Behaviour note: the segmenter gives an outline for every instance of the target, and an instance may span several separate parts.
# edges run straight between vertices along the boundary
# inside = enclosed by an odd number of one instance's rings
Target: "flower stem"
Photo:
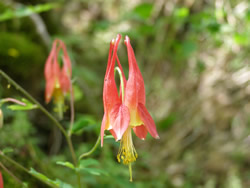
[[[101,137],[99,133],[99,136],[95,144],[91,150],[87,152],[82,154],[79,158],[80,161],[81,159],[90,155],[95,151],[100,144]]]
[[[5,165],[2,165],[4,164],[0,162],[0,167],[7,173],[12,177],[13,177],[14,180],[20,184],[22,184],[22,181],[19,179],[9,170],[7,169],[9,168],[5,167]]]
[[[0,105],[1,105],[6,102],[11,102],[24,106],[26,106],[26,104],[16,99],[12,98],[5,98],[0,100]]]
[[[49,112],[34,98],[24,89],[17,83],[4,72],[0,69],[0,75],[2,76],[11,84],[25,96],[32,102],[36,104],[39,109],[50,119],[54,122],[54,124],[58,127],[65,137],[72,157],[73,162],[76,168],[77,166],[77,160],[75,152],[73,147],[71,138],[67,133],[66,131],[56,118]],[[81,187],[80,176],[79,172],[78,174],[77,172],[78,182],[79,188]],[[28,170],[25,172],[29,172]],[[74,118],[75,117],[71,118],[74,119]]]
[[[68,131],[68,135],[70,138],[72,134],[72,130],[74,122],[74,115],[75,117],[74,108],[74,95],[73,90],[72,83],[70,83],[70,105],[71,113],[70,122],[70,126]]]
[[[2,151],[0,151],[0,157],[4,158],[6,160],[10,163],[24,171],[32,176],[46,184],[51,187],[55,187],[54,185],[46,181],[44,181],[44,180],[37,177],[33,174],[31,173],[30,172],[27,168],[24,167],[20,164],[12,159],[5,155],[4,155]]]
[[[35,103],[38,107],[47,117],[53,121],[55,125],[59,128],[64,135],[67,136],[67,134],[64,128],[63,127],[46,109],[35,99],[25,90],[11,78],[5,73],[1,70],[0,71],[0,75],[1,75],[11,84],[18,90],[26,96],[31,102]]]

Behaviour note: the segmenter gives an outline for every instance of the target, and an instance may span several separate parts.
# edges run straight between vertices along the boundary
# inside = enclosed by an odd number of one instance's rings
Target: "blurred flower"
[[[44,73],[46,82],[45,99],[48,104],[53,96],[54,102],[57,106],[57,110],[59,114],[59,117],[62,117],[64,104],[64,95],[70,91],[71,83],[71,77],[72,71],[71,66],[71,62],[69,57],[67,51],[65,44],[60,40],[56,39],[57,40],[54,40],[52,48],[45,65]],[[60,67],[58,60],[59,53],[62,48],[63,53],[62,54],[62,59],[63,65],[64,66]]]
[[[137,64],[133,50],[128,37],[125,38],[125,43],[127,47],[129,66],[129,77],[127,82],[123,70],[121,66],[117,55],[117,51],[121,35],[118,35],[115,41],[111,40],[108,61],[104,82],[103,94],[104,112],[104,116],[102,121],[101,130],[101,144],[103,147],[104,130],[109,130],[110,132],[116,140],[116,141],[120,140],[120,146],[117,158],[119,162],[123,161],[124,164],[129,165],[130,169],[130,180],[132,181],[131,163],[135,161],[138,156],[133,144],[131,132],[131,129],[133,129],[136,135],[140,138],[144,140],[148,132],[155,138],[159,138],[154,121],[147,110],[145,106],[145,93],[144,82],[141,73]],[[116,68],[120,76],[120,97],[116,86],[114,73]],[[115,67],[115,63],[116,59],[119,67]]]
[[[4,188],[4,185],[2,175],[0,171],[0,188]]]

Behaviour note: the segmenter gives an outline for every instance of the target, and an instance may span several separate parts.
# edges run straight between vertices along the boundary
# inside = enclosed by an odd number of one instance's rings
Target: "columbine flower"
[[[0,188],[4,188],[4,185],[2,175],[0,171]]]
[[[46,62],[44,71],[46,82],[45,99],[48,104],[53,96],[54,102],[57,106],[57,110],[59,114],[59,117],[62,118],[63,109],[64,105],[64,95],[70,91],[70,87],[71,81],[70,82],[72,72],[71,67],[71,62],[68,55],[65,44],[60,40],[56,39],[53,43],[52,49],[48,57]],[[62,69],[60,66],[58,62],[58,54],[60,51],[61,48],[63,50],[63,54],[62,58],[63,64]]]
[[[125,165],[129,165],[130,173],[130,179],[132,182],[132,176],[131,163],[135,161],[138,156],[133,144],[132,140],[131,129],[133,129],[136,135],[143,140],[145,139],[148,131],[154,138],[159,138],[154,121],[147,110],[145,106],[145,91],[144,82],[140,71],[137,64],[133,50],[128,37],[125,38],[125,43],[127,47],[129,67],[129,76],[127,82],[119,61],[117,54],[118,45],[122,35],[118,35],[115,41],[113,39],[110,44],[108,63],[104,81],[103,95],[104,111],[104,115],[101,128],[101,144],[103,147],[103,142],[104,130],[109,130],[116,140],[116,141],[120,140],[120,146],[117,158],[119,162],[123,162]],[[120,89],[120,97],[116,86],[114,74],[116,68],[120,76],[120,80],[121,84]],[[116,59],[119,67],[115,67],[115,63]]]

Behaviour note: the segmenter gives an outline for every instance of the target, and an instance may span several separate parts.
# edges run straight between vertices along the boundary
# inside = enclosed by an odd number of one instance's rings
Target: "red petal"
[[[116,85],[114,76],[114,72],[115,60],[118,47],[121,37],[122,36],[118,35],[116,40],[114,46],[110,45],[111,49],[110,50],[107,68],[105,77],[104,81],[103,94],[104,112],[107,113],[109,113],[114,105],[120,102],[120,98],[119,98]],[[113,50],[113,55],[111,59],[110,57],[112,56],[110,55],[112,50]]]
[[[110,113],[110,124],[112,125],[112,129],[113,129],[117,137],[116,141],[117,140],[119,140],[123,137],[122,136],[127,129],[129,125],[130,120],[130,116],[129,109],[123,104],[116,104],[112,109]]]
[[[64,94],[70,91],[70,89],[71,81],[69,76],[67,72],[67,70],[64,66],[60,74],[60,86],[62,90],[64,93]]]
[[[46,84],[45,95],[45,99],[47,103],[50,101],[55,87],[56,81],[56,79],[59,73],[59,66],[56,59],[57,59],[56,48],[57,44],[57,40],[56,39],[53,43],[52,49],[47,60],[45,64],[44,75],[45,73]]]
[[[128,53],[129,71],[129,75],[125,90],[125,104],[130,108],[131,108],[135,109],[137,105],[138,101],[137,92],[137,82],[136,71],[133,64],[132,59],[131,53],[130,52],[128,47]]]
[[[1,172],[0,173],[0,188],[4,188],[4,184]]]
[[[159,139],[159,135],[158,135],[154,121],[144,105],[141,103],[139,103],[138,106],[138,110],[140,117],[142,120],[144,124],[148,131],[152,136],[153,137],[157,139]]]
[[[68,77],[70,78],[72,73],[71,62],[67,52],[67,49],[64,43],[62,42],[64,41],[59,41],[61,42],[61,46],[63,50],[63,69],[65,69],[64,71],[66,72]]]
[[[101,129],[101,147],[103,147],[103,141],[104,133],[106,125],[107,118],[105,113],[102,120]]]
[[[126,36],[125,39],[125,43],[127,47],[128,58],[129,64],[129,79],[131,76],[131,81],[135,82],[133,87],[136,92],[137,93],[133,96],[137,98],[135,102],[139,102],[140,103],[145,104],[145,90],[143,78],[138,66],[137,63],[133,49],[130,43],[130,40],[128,36]],[[132,88],[128,88],[129,91]]]
[[[136,136],[143,140],[145,140],[147,133],[148,132],[145,126],[143,125],[139,125],[141,126],[137,126],[133,128],[134,132],[135,132]]]

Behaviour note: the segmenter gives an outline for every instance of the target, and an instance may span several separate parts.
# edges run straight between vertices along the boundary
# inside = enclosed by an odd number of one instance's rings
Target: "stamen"
[[[132,139],[131,128],[128,128],[123,135],[122,139],[121,139],[119,151],[117,157],[118,162],[121,162],[122,159],[123,164],[128,165],[133,162],[137,160],[135,159],[139,156],[138,155],[134,147]]]

